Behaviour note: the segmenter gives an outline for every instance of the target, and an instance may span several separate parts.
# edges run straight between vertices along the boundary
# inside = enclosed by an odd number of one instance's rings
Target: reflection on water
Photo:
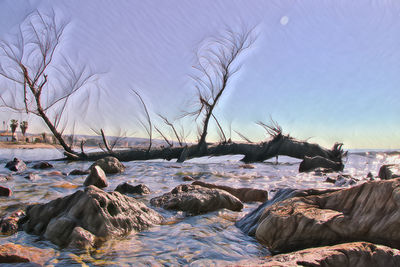
[[[250,237],[242,233],[234,224],[236,220],[258,206],[258,203],[246,204],[242,212],[222,210],[203,215],[186,217],[180,212],[173,212],[157,209],[168,220],[164,225],[154,226],[146,231],[116,240],[110,240],[95,250],[87,252],[62,249],[39,237],[20,232],[10,237],[0,236],[0,244],[11,242],[37,247],[54,249],[58,254],[48,263],[66,265],[85,263],[91,265],[129,265],[133,266],[164,265],[171,266],[191,264],[197,266],[223,265],[242,260],[268,256],[269,252]],[[148,206],[151,198],[158,196],[185,182],[181,179],[188,174],[195,179],[235,187],[248,187],[264,189],[270,191],[282,187],[305,188],[326,188],[335,186],[325,182],[326,177],[312,173],[298,173],[299,160],[281,156],[277,165],[274,161],[254,164],[254,169],[241,168],[240,156],[223,157],[193,159],[181,164],[159,160],[148,162],[131,162],[123,163],[128,167],[123,174],[109,175],[109,187],[105,190],[112,191],[119,183],[128,182],[133,184],[144,183],[152,190],[151,194],[140,198]],[[48,170],[33,170],[29,167],[28,171],[40,175],[41,179],[32,182],[24,178],[25,174],[13,174],[13,179],[1,184],[12,189],[14,196],[0,199],[0,214],[4,215],[33,203],[44,203],[59,197],[65,196],[83,188],[82,186],[85,176],[71,176],[65,175],[74,169],[87,169],[93,162],[69,162],[53,161],[54,169],[60,171],[64,175],[54,175]],[[369,171],[376,176],[380,166],[385,163],[400,163],[399,154],[389,153],[358,151],[348,157],[344,172],[364,182]],[[28,161],[59,158],[61,155],[59,151],[50,149],[40,149],[32,150],[15,149],[11,150],[0,150],[0,173],[11,173],[4,168],[5,162],[15,157]],[[34,163],[27,163],[31,167]]]

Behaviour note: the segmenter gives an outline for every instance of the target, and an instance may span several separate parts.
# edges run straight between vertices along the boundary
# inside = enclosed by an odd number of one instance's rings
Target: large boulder
[[[365,242],[355,242],[351,243],[347,243],[331,246],[312,248],[290,253],[277,255],[269,258],[257,261],[249,261],[239,262],[237,266],[253,266],[257,265],[264,266],[284,267],[307,266],[318,266],[341,267],[363,267],[367,266],[382,267],[391,267],[400,266],[400,257],[399,250],[380,245],[377,245]]]
[[[320,156],[310,157],[305,156],[302,162],[300,163],[299,168],[299,172],[306,172],[321,168],[325,170],[332,171],[342,171],[344,167],[343,163],[339,162],[336,162]]]
[[[141,184],[134,186],[128,183],[124,182],[124,183],[118,185],[114,191],[120,192],[122,194],[132,194],[143,195],[150,194],[150,190],[146,185],[142,184]]]
[[[313,195],[301,197],[293,197],[273,204],[262,210],[261,216],[257,218],[255,235],[258,240],[274,252],[284,252],[324,245],[329,245],[357,240],[381,244],[400,249],[400,208],[400,178],[386,181],[377,181],[369,182],[354,187],[320,195]]]
[[[184,211],[194,215],[213,211],[225,208],[234,211],[240,211],[243,207],[242,202],[234,196],[227,192],[219,189],[210,189],[196,185],[181,185],[174,188],[171,192],[155,198],[151,199],[150,203],[154,206],[161,207],[165,209]]]
[[[218,185],[207,183],[200,181],[196,181],[191,184],[194,185],[199,185],[203,187],[220,189],[228,192],[236,197],[243,202],[265,202],[268,198],[268,193],[266,190],[247,188],[233,188],[228,186]]]
[[[98,166],[93,166],[90,171],[90,173],[87,177],[84,182],[84,186],[94,185],[95,186],[99,188],[103,188],[108,186],[108,182],[104,171]]]
[[[12,171],[13,171],[17,172],[26,170],[27,168],[26,164],[21,160],[17,158],[14,158],[13,161],[10,161],[6,163],[5,167]]]
[[[93,244],[93,235],[97,238],[103,239],[125,235],[133,231],[138,232],[148,228],[152,225],[161,223],[163,217],[159,214],[133,198],[121,194],[117,192],[108,193],[94,186],[89,186],[83,191],[78,191],[71,195],[54,200],[46,204],[38,204],[27,207],[25,222],[22,228],[29,233],[39,235],[62,247],[79,243],[86,245]]]
[[[23,266],[43,266],[53,258],[57,255],[53,250],[47,249],[43,249],[34,247],[30,247],[12,243],[8,243],[0,246],[0,263],[31,263],[28,265],[20,265]]]
[[[383,180],[387,180],[400,177],[400,165],[394,164],[389,164],[387,165],[382,165],[380,168],[378,175],[378,177],[382,179]]]
[[[100,166],[106,174],[110,174],[121,173],[125,170],[125,167],[117,158],[110,156],[103,158],[96,161],[92,164],[91,168],[97,165],[98,166]]]

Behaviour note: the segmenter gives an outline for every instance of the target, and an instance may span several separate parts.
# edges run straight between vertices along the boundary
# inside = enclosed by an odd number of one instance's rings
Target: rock
[[[6,187],[0,186],[0,196],[7,197],[11,196],[12,195],[12,191],[10,189]]]
[[[50,172],[44,173],[44,175],[49,176],[59,176],[61,177],[66,175],[66,174],[59,171],[52,171]]]
[[[400,223],[400,178],[391,180],[375,181],[369,182],[356,186],[321,195],[311,195],[303,197],[294,197],[275,203],[268,207],[262,209],[262,213],[257,222],[251,221],[249,223],[256,226],[255,236],[259,242],[263,243],[272,251],[284,252],[324,245],[341,243],[353,240],[358,240],[381,244],[400,249],[400,234],[398,230]]]
[[[155,198],[151,199],[150,202],[153,206],[160,207],[166,209],[184,211],[194,215],[218,210],[224,208],[235,211],[239,211],[243,208],[243,204],[237,198],[225,191],[218,189],[210,189],[196,185],[181,185],[174,188],[171,192]]]
[[[33,264],[41,266],[45,265],[47,262],[56,256],[56,254],[53,250],[47,249],[43,249],[34,247],[30,247],[11,243],[8,243],[0,246],[0,263],[31,263],[29,266]]]
[[[260,219],[264,213],[267,208],[276,203],[290,198],[302,196],[317,195],[333,192],[337,191],[339,189],[317,189],[299,190],[288,188],[284,188],[277,191],[272,199],[267,201],[262,204],[257,208],[248,214],[238,221],[237,221],[235,225],[248,235],[255,236],[255,234],[260,222]]]
[[[380,179],[385,180],[396,178],[400,177],[400,165],[392,164],[388,165],[382,165],[379,171],[378,176]]]
[[[100,166],[106,174],[111,174],[120,173],[124,171],[125,169],[125,167],[117,158],[109,156],[102,159],[97,160],[96,162],[92,164],[91,168],[97,165],[98,166]]]
[[[185,181],[192,181],[196,180],[192,177],[187,175],[187,176],[182,177],[182,180]]]
[[[248,164],[243,164],[239,166],[239,168],[248,169],[253,169],[256,167],[254,165]]]
[[[82,170],[74,169],[76,170],[72,170],[68,175],[86,175],[90,173],[90,171],[88,170]]]
[[[13,179],[14,178],[10,175],[6,174],[0,174],[0,182],[5,182]]]
[[[34,181],[41,179],[42,178],[38,175],[33,173],[29,173],[28,175],[24,176],[24,178],[29,180]]]
[[[75,227],[72,231],[70,238],[70,241],[68,245],[70,248],[87,249],[95,246],[96,238],[93,234],[86,230],[81,227]]]
[[[338,175],[338,176],[335,182],[334,181],[335,186],[345,186],[354,185],[358,182],[353,178],[348,178],[341,175]]]
[[[106,176],[103,170],[98,166],[93,166],[95,167],[92,167],[89,174],[84,182],[84,186],[86,186],[93,185],[98,187],[99,188],[103,188],[108,186],[108,184]]]
[[[86,244],[79,236],[90,236],[88,232],[98,238],[106,239],[106,238],[123,236],[133,231],[138,232],[148,228],[152,225],[161,223],[163,217],[159,214],[133,198],[121,194],[117,192],[107,193],[100,189],[94,186],[89,186],[83,191],[80,190],[71,195],[57,199],[45,204],[37,204],[28,207],[26,211],[26,221],[23,225],[23,229],[27,232],[32,234],[41,235],[52,242],[61,247],[67,246],[71,243],[72,247],[77,242],[82,242]],[[87,232],[83,232],[75,227],[81,227]],[[87,240],[90,244],[91,237]]]
[[[25,212],[21,210],[14,212],[10,215],[0,219],[0,230],[1,234],[6,235],[10,235],[14,234],[18,231],[19,227],[19,225],[18,225],[20,220],[25,217]]]
[[[326,182],[335,184],[337,180],[338,179],[336,179],[332,177],[327,177],[325,181]]]
[[[21,160],[17,158],[14,158],[13,161],[8,161],[10,162],[6,163],[5,167],[12,171],[18,172],[16,171],[22,171],[26,170],[27,167],[25,163]]]
[[[133,194],[137,194],[141,195],[150,194],[150,190],[146,185],[142,184],[140,184],[136,186],[131,185],[125,182],[117,186],[115,190],[113,191],[116,191],[122,194],[128,194],[126,193]]]
[[[41,162],[36,164],[32,167],[35,169],[44,169],[53,168],[53,165],[47,162]]]
[[[375,267],[400,266],[400,258],[399,251],[385,246],[372,244],[365,242],[355,242],[351,243],[347,243],[331,246],[312,248],[286,254],[282,254],[274,256],[260,262],[239,262],[238,266],[251,266],[256,265],[280,267],[295,266],[318,266],[341,267],[345,266],[354,267],[377,266]]]
[[[228,192],[239,199],[240,201],[245,202],[265,202],[268,198],[268,192],[264,190],[259,189],[245,188],[234,188],[226,186],[207,183],[199,181],[196,181],[191,184],[194,185],[199,185],[203,187],[210,188],[215,188],[223,190]]]
[[[299,172],[306,172],[311,171],[318,168],[323,168],[328,170],[337,171],[342,171],[344,167],[344,165],[340,162],[336,162],[325,158],[320,156],[310,157],[305,156],[302,162],[300,163],[299,168]]]
[[[374,180],[375,180],[375,179],[374,175],[370,172],[368,172],[367,177],[367,179],[371,181]]]

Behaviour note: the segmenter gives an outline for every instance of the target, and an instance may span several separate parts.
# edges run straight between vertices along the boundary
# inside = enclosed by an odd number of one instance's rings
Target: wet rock
[[[262,204],[257,208],[248,214],[238,221],[237,221],[235,225],[248,235],[255,236],[256,231],[259,225],[261,218],[265,212],[265,210],[272,205],[281,201],[292,198],[296,197],[305,196],[316,195],[320,195],[333,192],[338,191],[338,189],[317,189],[299,190],[288,188],[280,189],[275,193],[272,199],[267,201]]]
[[[282,254],[271,257],[264,261],[259,263],[259,265],[266,266],[286,267],[289,266],[318,266],[341,267],[346,266],[357,267],[374,266],[379,267],[396,266],[400,266],[400,256],[399,251],[385,246],[364,242],[354,242],[352,243],[347,243],[331,246],[312,248],[286,254]],[[255,265],[250,263],[248,266]],[[245,265],[245,261],[241,264]]]
[[[106,239],[106,238],[122,236],[127,234],[133,231],[136,232],[146,229],[152,225],[161,223],[163,217],[159,214],[133,198],[123,195],[118,192],[108,193],[94,186],[89,186],[83,191],[78,191],[71,195],[54,200],[46,204],[40,204],[29,206],[26,212],[26,221],[23,225],[23,229],[27,232],[32,234],[41,235],[52,242],[62,247],[67,246],[72,242],[71,246],[79,239],[74,232],[80,230],[75,228],[80,227],[87,231],[98,238]]]
[[[10,215],[0,219],[0,230],[1,234],[6,235],[11,235],[16,233],[19,229],[19,221],[25,216],[25,212],[21,210],[14,212]]]
[[[37,265],[42,266],[47,262],[53,258],[56,254],[53,250],[47,249],[42,249],[34,247],[30,247],[11,243],[8,243],[0,246],[0,263],[30,263],[29,267]]]
[[[248,169],[253,169],[256,167],[254,165],[250,164],[243,164],[239,166],[239,168]]]
[[[7,197],[11,196],[12,195],[12,191],[10,189],[6,187],[0,186],[0,196]]]
[[[387,180],[400,177],[400,165],[392,164],[388,165],[382,165],[379,171],[378,176],[379,178],[383,180]]]
[[[161,207],[165,209],[184,211],[194,215],[213,211],[225,208],[235,211],[240,211],[243,207],[241,201],[229,193],[219,189],[210,189],[196,185],[181,185],[174,188],[171,192],[155,198],[151,199],[150,203],[154,206]]]
[[[86,186],[93,185],[98,187],[99,188],[103,188],[108,186],[108,184],[106,176],[103,170],[98,166],[93,166],[95,167],[92,167],[89,174],[84,182],[84,186]]]
[[[27,169],[27,167],[25,163],[21,160],[17,158],[14,158],[13,161],[10,161],[6,163],[5,167],[12,171],[16,171],[15,172],[19,171],[23,171]]]
[[[10,175],[6,174],[0,174],[0,182],[5,182],[13,179],[14,178]]]
[[[35,169],[44,169],[53,168],[53,165],[47,162],[41,162],[36,164],[32,167]]]
[[[350,178],[340,175],[339,175],[335,181],[334,184],[339,187],[340,186],[344,186],[355,185],[357,182],[357,180],[353,178],[350,177]]]
[[[96,237],[93,234],[86,230],[81,227],[75,227],[72,231],[70,238],[70,241],[68,245],[70,248],[87,249],[95,246],[96,241]]]
[[[367,177],[367,179],[371,181],[375,180],[375,179],[374,175],[370,172],[368,172]]]
[[[38,175],[33,173],[29,173],[28,175],[24,176],[24,178],[29,180],[34,181],[41,179],[42,178]]]
[[[215,188],[223,190],[228,192],[239,199],[240,201],[245,202],[265,202],[268,198],[268,192],[264,190],[259,189],[245,188],[234,188],[226,186],[207,183],[199,181],[196,181],[191,184],[194,185],[199,185],[203,187],[210,188]]]
[[[303,197],[293,197],[276,203],[263,209],[261,215],[256,222],[249,222],[257,225],[255,235],[257,239],[272,251],[284,252],[324,245],[341,243],[353,240],[358,240],[381,244],[400,249],[400,233],[397,229],[400,225],[400,179],[393,179],[386,181],[375,181],[321,195],[311,195]]]
[[[91,168],[96,165],[101,167],[106,174],[111,174],[120,173],[124,171],[125,169],[125,167],[117,158],[109,156],[102,159],[97,160],[96,162],[92,164]]]
[[[192,181],[196,180],[192,177],[187,175],[187,176],[182,177],[182,180],[185,181]]]
[[[86,175],[90,173],[90,171],[88,170],[84,170],[74,169],[76,170],[72,170],[68,175]]]
[[[314,170],[318,168],[323,168],[327,170],[338,171],[342,171],[344,167],[344,165],[340,162],[336,162],[325,158],[320,156],[310,157],[306,156],[300,164],[299,167],[299,172],[306,172]]]
[[[125,182],[125,183],[118,185],[114,191],[120,192],[122,194],[134,194],[143,195],[150,194],[150,190],[146,185],[142,184],[141,184],[134,186],[129,184]]]
[[[325,183],[326,182],[334,184],[336,183],[337,179],[332,177],[326,177]]]

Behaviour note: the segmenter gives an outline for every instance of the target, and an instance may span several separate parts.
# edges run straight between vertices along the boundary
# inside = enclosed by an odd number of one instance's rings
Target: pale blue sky
[[[215,114],[226,128],[232,122],[232,129],[238,130],[253,140],[260,140],[266,136],[261,128],[253,123],[258,120],[268,121],[270,115],[281,124],[285,132],[300,139],[313,138],[309,140],[329,147],[336,141],[344,142],[347,148],[400,148],[400,142],[400,33],[400,1],[284,1],[280,0],[256,1],[213,1],[88,1],[13,1],[1,0],[0,5],[0,36],[2,40],[33,9],[45,10],[53,6],[58,16],[71,20],[62,48],[64,54],[103,73],[98,83],[101,87],[100,110],[93,102],[88,114],[84,118],[86,122],[78,127],[79,132],[87,131],[87,127],[106,128],[108,132],[121,128],[139,136],[144,135],[135,118],[140,112],[140,107],[129,91],[129,87],[139,90],[153,113],[161,113],[173,118],[179,115],[181,110],[187,109],[195,90],[188,76],[192,71],[194,55],[199,43],[208,36],[215,35],[227,28],[235,29],[244,24],[252,26],[257,24],[258,39],[252,48],[239,59],[244,64],[241,70],[232,80]],[[25,118],[2,111],[0,119]],[[186,127],[193,127],[192,133],[196,133],[196,128],[186,120]],[[70,120],[82,116],[78,111],[77,116],[70,115]],[[41,131],[39,123],[31,129]],[[210,140],[217,138],[210,130]],[[89,101],[98,102],[93,96]],[[240,138],[233,133],[234,140]]]

